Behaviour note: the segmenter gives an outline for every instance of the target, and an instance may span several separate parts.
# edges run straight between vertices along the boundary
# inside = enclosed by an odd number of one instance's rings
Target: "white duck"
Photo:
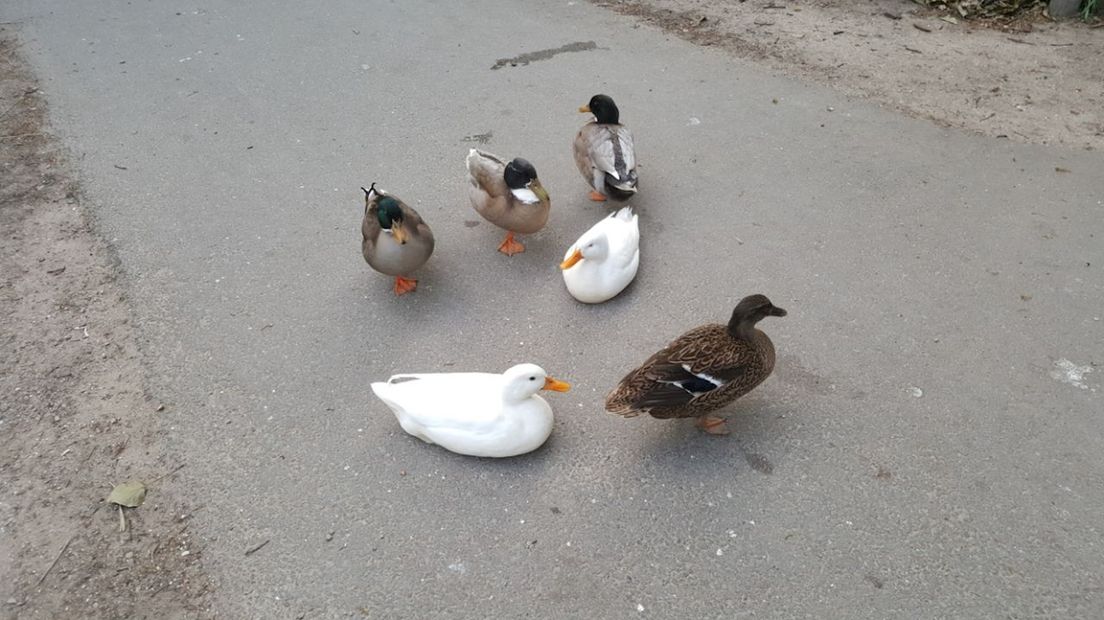
[[[631,207],[625,207],[601,220],[580,237],[568,250],[560,266],[566,286],[573,297],[584,303],[599,303],[611,299],[625,289],[635,276],[639,265],[639,232],[637,215],[633,214]]]
[[[554,416],[548,403],[536,393],[543,389],[564,392],[569,391],[570,385],[547,376],[542,368],[533,364],[519,364],[501,374],[485,373],[439,373],[394,375],[386,382],[374,382],[371,386],[376,395],[392,410],[404,431],[428,443],[437,444],[454,453],[482,457],[510,457],[530,452],[541,446],[551,434]]]

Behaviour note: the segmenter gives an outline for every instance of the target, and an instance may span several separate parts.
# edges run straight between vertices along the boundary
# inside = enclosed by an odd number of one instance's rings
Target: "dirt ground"
[[[0,26],[0,274],[0,588],[0,618],[205,618],[207,582],[201,569],[199,550],[190,545],[189,516],[197,508],[173,482],[175,464],[162,458],[157,439],[164,411],[144,395],[141,362],[129,317],[127,301],[117,282],[109,248],[94,234],[63,151],[45,129],[45,105],[9,31]],[[118,509],[104,500],[115,484],[134,479],[146,481],[149,489],[145,504],[126,511],[127,529],[121,533]]]
[[[189,517],[203,505],[178,486],[158,440],[164,417],[174,413],[148,397],[143,388],[143,370],[125,295],[118,282],[110,248],[97,236],[64,152],[46,130],[46,106],[19,54],[11,26],[0,28],[0,395],[0,618],[209,618],[209,582],[202,569],[202,551],[192,541]],[[1077,22],[1055,23],[1032,17],[1012,24],[968,23],[903,0],[821,0],[797,3],[790,0],[594,0],[597,4],[628,14],[700,45],[717,46],[786,75],[815,82],[948,126],[1019,141],[1091,149],[1104,148],[1104,30]],[[119,532],[119,512],[103,500],[114,484],[133,479],[146,481],[150,489],[145,505],[126,511],[127,531]]]
[[[1087,24],[1078,20],[1051,21],[1036,13],[1011,22],[963,20],[948,12],[930,9],[904,0],[595,0],[596,4],[631,15],[696,44],[719,47],[742,58],[761,63],[782,74],[825,85],[852,96],[868,99],[906,114],[984,135],[1031,143],[1064,145],[1076,148],[1104,149],[1104,30],[1100,21]]]

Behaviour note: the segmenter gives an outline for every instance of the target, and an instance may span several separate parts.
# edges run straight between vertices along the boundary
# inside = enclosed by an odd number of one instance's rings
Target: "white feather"
[[[536,194],[531,190],[527,188],[519,188],[517,189],[511,189],[511,193],[519,200],[527,204],[533,204],[541,202]]]
[[[686,364],[682,364],[682,368],[687,372],[701,379],[708,381],[718,387],[724,385],[725,381],[705,373],[695,373],[691,371],[691,367]]]

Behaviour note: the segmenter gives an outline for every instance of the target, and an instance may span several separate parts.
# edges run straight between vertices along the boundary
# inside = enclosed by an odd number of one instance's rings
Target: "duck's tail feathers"
[[[610,217],[627,223],[630,223],[637,218],[631,206],[625,206],[615,212],[611,213]]]
[[[627,200],[637,193],[637,177],[635,172],[631,172],[625,180],[620,180],[608,173],[605,174],[605,188],[609,196],[619,200]]]
[[[636,417],[647,411],[636,408],[630,400],[626,397],[621,388],[623,386],[619,385],[607,395],[605,402],[605,410],[610,413],[627,418]]]

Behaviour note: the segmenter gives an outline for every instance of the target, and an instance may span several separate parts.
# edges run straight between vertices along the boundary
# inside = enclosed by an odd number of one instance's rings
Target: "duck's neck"
[[[756,322],[749,320],[741,320],[734,322],[729,322],[728,329],[729,334],[735,338],[749,342],[754,342],[756,330],[755,326]]]

